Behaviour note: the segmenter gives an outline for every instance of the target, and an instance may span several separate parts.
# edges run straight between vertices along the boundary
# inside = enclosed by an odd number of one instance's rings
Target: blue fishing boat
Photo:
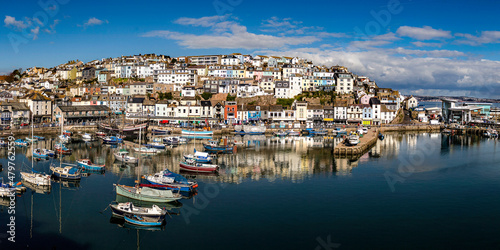
[[[122,138],[119,138],[115,136],[107,136],[102,139],[103,141],[103,143],[108,144],[116,144],[124,142]]]
[[[144,144],[145,147],[149,148],[164,149],[165,149],[165,145],[161,143],[155,142],[148,144]]]
[[[328,134],[329,133],[325,130],[321,129],[319,130],[312,130],[308,133],[311,135],[318,136],[323,136]]]
[[[205,144],[203,144],[204,149],[210,152],[223,153],[232,153],[235,148],[235,146],[231,145],[219,145],[217,141],[210,140],[209,143]]]
[[[378,137],[380,140],[384,140],[384,135],[383,134],[379,132]]]
[[[25,140],[21,139],[17,139],[16,141],[15,139],[15,145],[18,146],[28,146],[29,144],[29,142]]]
[[[42,149],[41,148],[42,152],[50,157],[54,157],[55,155],[55,151],[43,148]]]
[[[58,143],[54,145],[54,147],[55,151],[61,154],[71,154],[72,152],[72,150],[67,148],[63,143]]]
[[[96,171],[104,171],[105,169],[105,165],[100,165],[92,163],[89,159],[81,159],[77,161],[77,166],[85,170]]]
[[[56,177],[63,179],[74,180],[80,180],[82,176],[81,173],[80,169],[71,166],[61,167],[57,167],[51,166],[50,169]]]
[[[43,159],[48,159],[49,157],[49,155],[45,153],[42,149],[38,148],[37,148],[33,150],[33,157]]]
[[[124,218],[126,223],[132,224],[138,226],[150,227],[155,226],[162,226],[163,222],[164,222],[164,218],[155,218],[143,216],[133,215],[125,215]]]
[[[71,137],[65,134],[61,135],[59,135],[59,138],[62,143],[67,143],[71,142]]]
[[[211,163],[213,159],[213,158],[209,153],[205,152],[201,152],[194,149],[194,154],[184,155],[184,157],[186,160],[191,159],[199,163]]]
[[[0,177],[0,197],[4,197],[13,196],[11,195],[18,191],[16,187],[13,187],[8,184],[3,183],[3,177]]]
[[[211,136],[213,135],[213,131],[208,131],[188,130],[184,130],[183,128],[182,133],[182,135],[201,136]]]
[[[171,172],[171,171],[167,169],[163,171],[152,175],[147,175],[143,178],[152,185],[144,184],[140,184],[140,186],[165,189],[175,190],[179,190],[182,192],[190,192],[197,188],[198,184],[194,181],[190,181],[181,175],[176,173]]]
[[[34,139],[41,140],[45,140],[45,137],[39,136],[33,136]]]

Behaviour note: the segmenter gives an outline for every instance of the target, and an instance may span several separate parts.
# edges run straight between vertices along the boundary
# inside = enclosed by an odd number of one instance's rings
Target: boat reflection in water
[[[136,230],[138,230],[137,234],[138,233],[139,233],[139,230],[146,231],[164,231],[166,227],[166,223],[161,226],[150,227],[140,226],[132,225],[134,224],[125,223],[125,221],[123,218],[119,218],[114,216],[111,216],[110,221],[111,224],[114,224],[121,228]],[[140,244],[139,241],[139,234],[138,236],[138,244]]]
[[[36,193],[43,194],[50,194],[51,190],[51,185],[36,185],[26,181],[22,180],[22,184],[26,187],[30,189]]]
[[[55,177],[54,177],[53,181],[56,183],[60,184],[63,189],[72,190],[78,190],[80,186],[80,180],[72,180],[62,179]]]

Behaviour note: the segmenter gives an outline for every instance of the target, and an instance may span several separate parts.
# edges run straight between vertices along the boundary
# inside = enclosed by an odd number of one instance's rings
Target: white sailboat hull
[[[51,184],[51,180],[50,175],[46,175],[37,173],[33,173],[21,172],[21,176],[23,180],[32,184],[39,186],[50,186]]]

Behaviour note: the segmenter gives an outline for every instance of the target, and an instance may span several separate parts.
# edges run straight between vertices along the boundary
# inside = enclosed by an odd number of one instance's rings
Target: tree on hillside
[[[228,94],[226,100],[227,101],[235,101],[236,97],[237,96],[232,96]]]
[[[213,94],[209,92],[205,92],[200,96],[202,96],[204,100],[209,100],[213,95]]]

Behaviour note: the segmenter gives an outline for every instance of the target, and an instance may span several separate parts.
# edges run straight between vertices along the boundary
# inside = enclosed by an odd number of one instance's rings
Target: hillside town
[[[367,76],[356,75],[343,66],[324,67],[302,58],[258,55],[254,56],[235,53],[228,55],[185,56],[174,58],[168,56],[151,54],[107,58],[88,62],[72,61],[50,68],[35,67],[15,72],[10,81],[4,78],[0,83],[0,99],[2,108],[1,121],[2,128],[24,125],[30,123],[30,113],[35,124],[60,123],[62,118],[66,124],[89,124],[117,115],[126,115],[128,119],[149,120],[171,124],[190,122],[214,124],[271,123],[290,124],[294,123],[322,125],[344,124],[373,125],[408,122],[407,116],[412,122],[437,123],[442,115],[441,110],[422,110],[413,115],[406,114],[403,110],[418,110],[419,102],[412,96],[405,96],[396,90],[381,87]],[[474,116],[485,115],[477,111]],[[475,119],[469,114],[468,119]]]

